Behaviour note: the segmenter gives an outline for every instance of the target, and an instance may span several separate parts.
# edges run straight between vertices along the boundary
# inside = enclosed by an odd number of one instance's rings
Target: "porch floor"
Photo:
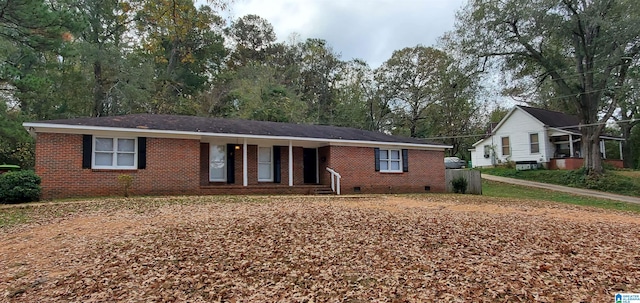
[[[316,184],[308,184],[289,186],[286,184],[253,184],[246,186],[234,184],[228,185],[201,185],[200,188],[202,194],[278,194],[311,194],[309,195],[325,193],[329,190],[330,192],[330,185]]]

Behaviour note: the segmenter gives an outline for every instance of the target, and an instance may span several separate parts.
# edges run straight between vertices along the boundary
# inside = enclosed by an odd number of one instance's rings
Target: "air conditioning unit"
[[[537,161],[516,161],[516,170],[522,171],[523,170],[534,170],[539,168],[539,165]]]

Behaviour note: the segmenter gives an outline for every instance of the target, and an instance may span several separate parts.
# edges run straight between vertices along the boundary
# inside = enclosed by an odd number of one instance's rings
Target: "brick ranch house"
[[[445,192],[444,150],[450,146],[425,142],[419,139],[387,135],[383,133],[340,127],[170,115],[135,114],[121,116],[28,122],[22,125],[36,138],[36,172],[42,179],[42,199],[70,197],[122,195],[123,188],[116,178],[126,173],[134,178],[130,192],[135,195],[268,194],[312,194],[333,187],[333,193],[392,193]]]

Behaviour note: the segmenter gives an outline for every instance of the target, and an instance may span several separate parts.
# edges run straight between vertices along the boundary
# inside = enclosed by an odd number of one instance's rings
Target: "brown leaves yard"
[[[421,195],[417,196],[370,196],[351,198],[323,197],[195,197],[112,199],[33,207],[23,210],[1,209],[0,213],[22,212],[32,220],[0,229],[0,300],[10,302],[170,302],[177,301],[200,302],[469,302],[610,302],[616,292],[640,292],[640,215],[627,213],[538,202],[449,195]]]

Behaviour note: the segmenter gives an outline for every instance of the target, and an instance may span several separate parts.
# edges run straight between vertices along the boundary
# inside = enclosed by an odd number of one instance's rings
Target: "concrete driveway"
[[[539,188],[572,194],[593,197],[602,199],[606,199],[631,203],[640,204],[640,198],[615,194],[592,190],[569,187],[545,183],[536,182],[524,180],[481,174],[482,178],[487,180],[518,185]]]

